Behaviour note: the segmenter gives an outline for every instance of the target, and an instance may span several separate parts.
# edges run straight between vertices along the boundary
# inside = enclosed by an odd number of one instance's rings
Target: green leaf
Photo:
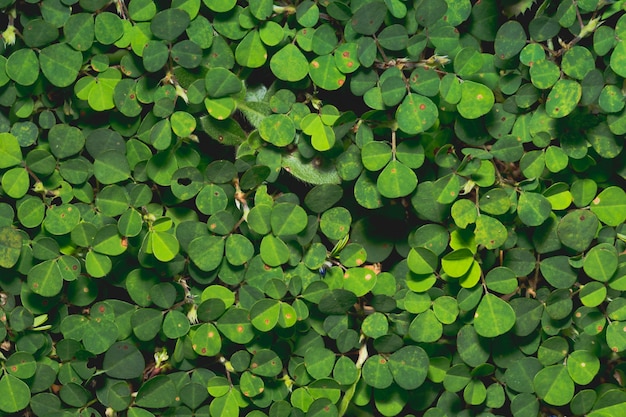
[[[159,12],[151,19],[150,30],[155,36],[166,41],[172,41],[182,34],[189,25],[190,21],[189,13],[177,8],[170,8]]]
[[[553,118],[561,118],[566,116],[572,112],[576,107],[582,96],[582,88],[580,84],[574,80],[562,79],[557,81],[548,96],[546,103],[546,111],[549,116]]]
[[[278,237],[271,235],[267,235],[261,240],[260,251],[261,257],[266,264],[274,267],[279,266],[285,263],[289,260],[289,250],[286,244]]]
[[[85,144],[85,138],[80,129],[66,124],[56,124],[48,131],[48,139],[50,146],[50,150],[54,156],[60,159],[66,158],[74,155],[80,152],[83,148]]]
[[[109,68],[108,70],[100,74],[94,79],[92,79],[92,86],[89,90],[87,100],[90,107],[96,111],[102,111],[109,110],[115,107],[115,104],[113,99],[115,86],[120,82],[121,76],[120,71],[114,68]]]
[[[389,356],[388,363],[389,368],[394,380],[402,389],[411,390],[419,388],[424,382],[428,373],[429,361],[428,355],[421,347],[415,346],[404,346]]]
[[[591,211],[596,214],[599,220],[610,226],[617,226],[626,220],[626,192],[620,187],[613,186],[605,189],[592,200],[591,205]]]
[[[159,375],[150,379],[141,385],[137,393],[135,403],[137,406],[149,408],[164,408],[173,404],[176,400],[177,391],[176,387],[170,378],[164,375]]]
[[[476,243],[484,246],[488,249],[494,249],[503,245],[507,238],[508,233],[504,225],[498,220],[492,217],[485,215],[480,215],[476,220],[476,228],[475,232],[476,238]]]
[[[329,239],[336,240],[340,239],[349,233],[351,222],[352,224],[352,218],[350,212],[346,209],[342,207],[335,207],[323,212],[320,221],[320,229]]]
[[[588,276],[598,281],[607,282],[614,274],[618,267],[618,253],[614,246],[606,243],[602,243],[591,248],[584,257],[583,265],[583,269]]]
[[[23,236],[19,231],[8,226],[0,228],[0,267],[5,268],[11,268],[18,262],[22,248]]]
[[[467,273],[474,260],[474,254],[467,248],[455,250],[445,255],[442,259],[442,268],[446,274],[452,277],[457,278],[462,276]]]
[[[325,90],[337,90],[344,84],[346,77],[337,67],[333,55],[329,54],[317,57],[312,60],[309,65],[309,74],[312,80],[316,85]]]
[[[118,327],[112,320],[98,317],[99,318],[92,318],[85,327],[82,339],[83,344],[86,350],[96,355],[106,352],[115,342],[118,336]]]
[[[398,108],[395,116],[398,123],[398,128],[409,135],[415,135],[431,128],[435,123],[438,117],[438,110],[434,103],[428,98],[415,93],[411,93],[406,96]]]
[[[593,212],[586,210],[576,210],[569,213],[562,218],[557,227],[557,232],[560,242],[578,252],[581,252],[587,249],[595,236],[598,226],[598,219]]]
[[[492,338],[506,333],[515,325],[515,313],[512,307],[506,302],[500,298],[492,294],[488,293],[482,299],[474,315],[474,327],[479,336]]]
[[[89,13],[77,13],[70,16],[63,27],[67,43],[78,51],[86,51],[90,49],[93,43],[95,36],[95,24],[93,15]]]
[[[335,364],[335,353],[329,349],[312,347],[305,352],[304,358],[304,362],[307,372],[315,379],[320,379],[328,377],[331,373]]]
[[[461,116],[467,119],[475,119],[488,113],[492,108],[495,102],[495,98],[491,89],[484,85],[473,81],[464,81],[461,85],[461,98],[457,106],[457,110]]]
[[[349,268],[344,272],[343,279],[343,288],[353,293],[358,297],[363,296],[372,290],[375,286],[377,281],[377,277],[375,273],[369,269],[363,268]]]
[[[279,79],[284,81],[295,82],[303,79],[308,75],[309,67],[309,63],[303,53],[292,43],[288,43],[272,56],[270,60],[270,67],[273,74]]]
[[[111,45],[124,35],[124,27],[122,19],[116,14],[109,12],[104,12],[96,15],[95,22],[95,39],[100,43],[104,45]]]
[[[7,413],[15,413],[24,409],[28,406],[31,396],[30,390],[27,384],[14,376],[6,374],[0,379],[0,390],[3,394],[0,398],[0,410],[1,410]]]
[[[163,318],[161,311],[155,309],[145,308],[141,308],[132,313],[131,319],[131,323],[134,335],[141,341],[148,341],[154,339],[161,329],[161,326]]]
[[[363,5],[354,12],[351,21],[351,25],[355,32],[364,35],[372,35],[377,32],[383,21],[386,15],[387,9],[386,5],[381,1],[377,0]]]
[[[568,373],[566,366],[560,365],[552,365],[540,370],[534,377],[534,383],[535,391],[540,398],[547,403],[551,405],[560,406],[564,405],[570,402],[574,394],[575,385]]]
[[[122,254],[127,248],[127,240],[119,234],[118,229],[116,225],[111,224],[98,230],[92,242],[93,250],[104,255],[115,256]]]
[[[296,128],[291,118],[285,115],[279,114],[272,114],[262,120],[259,126],[259,133],[262,138],[276,146],[283,147],[288,145],[294,140],[296,133]]]
[[[161,41],[155,40],[150,40],[145,46],[142,52],[143,65],[147,72],[156,72],[162,69],[165,64],[166,64],[169,57],[169,50],[166,44]]]
[[[94,165],[94,175],[102,184],[112,184],[124,181],[130,177],[130,169],[126,157],[118,151],[110,150],[101,153],[95,158]]]
[[[191,259],[197,267],[204,271],[211,271],[217,268],[221,264],[224,254],[225,241],[221,237],[215,236],[202,236],[194,239],[190,242],[187,251]]]
[[[4,132],[0,134],[0,169],[8,168],[16,165],[22,162],[22,155],[20,146],[18,141],[16,137],[10,133]]]
[[[54,260],[47,260],[32,267],[28,272],[27,279],[29,286],[33,292],[45,297],[51,297],[56,295],[60,292],[63,286],[63,276],[57,262]]]
[[[191,40],[183,40],[176,43],[172,48],[170,52],[171,58],[183,68],[192,69],[197,68],[201,64],[202,52],[202,48],[196,43]]]
[[[131,343],[127,341],[120,341],[111,346],[105,353],[104,358],[103,367],[107,375],[113,378],[124,379],[133,379],[141,376],[145,366],[145,361],[140,351]]]
[[[221,13],[227,12],[234,8],[236,4],[236,0],[218,0],[214,1],[204,0],[204,3],[212,10],[216,12]]]
[[[205,85],[208,96],[212,98],[221,98],[239,92],[242,88],[242,83],[236,75],[224,68],[218,68],[212,68],[206,73],[205,80]]]
[[[83,57],[80,51],[76,51],[64,43],[59,43],[47,47],[41,50],[39,57],[42,72],[55,87],[66,87],[72,84],[76,79],[83,62]]]
[[[219,333],[216,327],[210,323],[204,323],[194,331],[192,338],[192,346],[195,352],[202,356],[214,356],[218,354],[222,345]]]
[[[243,265],[251,259],[254,255],[254,247],[252,243],[249,239],[242,235],[236,234],[232,234],[226,239],[225,246],[225,252],[226,258],[230,264],[237,266],[239,265]]]
[[[267,332],[274,328],[277,325],[281,308],[279,301],[270,299],[261,299],[253,304],[250,310],[250,321],[255,328],[263,332]]]
[[[154,231],[149,233],[151,241],[152,252],[157,259],[162,262],[168,262],[175,258],[179,251],[180,247],[179,242],[174,235],[168,232]]]
[[[600,368],[600,364],[599,360],[595,354],[586,350],[576,350],[570,354],[567,360],[567,369],[570,376],[574,382],[580,385],[587,385],[594,379]]]
[[[387,360],[382,355],[373,355],[368,358],[363,366],[362,371],[363,380],[369,385],[378,389],[383,389],[389,387],[393,381],[393,376],[389,368]]]
[[[377,187],[381,195],[387,198],[395,198],[407,196],[409,194],[414,191],[418,181],[416,175],[413,170],[412,170],[402,163],[396,160],[392,160],[380,174],[377,180]]]
[[[273,377],[279,374],[282,369],[282,361],[274,351],[267,349],[260,349],[252,357],[250,365],[250,369],[253,374],[265,377]]]
[[[520,219],[526,226],[539,226],[549,217],[552,209],[550,202],[541,194],[529,192],[523,192],[519,197],[517,211]]]
[[[498,29],[495,40],[495,52],[498,57],[503,60],[506,60],[511,58],[518,54],[526,44],[527,40],[527,35],[522,25],[517,21],[512,20],[508,21]]]
[[[33,84],[37,81],[39,74],[39,60],[33,50],[29,48],[15,50],[8,58],[6,65],[6,72],[9,77],[21,86],[29,86]]]
[[[626,63],[626,45],[623,44],[623,42],[617,42],[613,51],[610,58],[610,66],[613,71],[617,74],[622,77],[626,76],[626,70],[623,68]]]
[[[419,343],[433,343],[441,338],[443,331],[443,327],[440,321],[436,318],[435,313],[429,309],[418,314],[411,323],[408,330],[409,337],[413,340]]]

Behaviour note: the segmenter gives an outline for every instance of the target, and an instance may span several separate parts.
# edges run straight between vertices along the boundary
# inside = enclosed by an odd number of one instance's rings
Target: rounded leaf
[[[488,113],[492,109],[495,102],[495,98],[491,89],[484,85],[473,81],[464,81],[461,85],[461,99],[456,107],[461,116],[467,119],[475,119]]]
[[[411,93],[405,97],[401,104],[399,105],[395,116],[398,123],[398,128],[409,135],[415,135],[431,128],[435,123],[438,117],[438,111],[436,105],[428,98],[415,93]]]
[[[503,334],[509,331],[515,324],[516,317],[513,308],[507,302],[492,294],[488,293],[482,299],[474,315],[474,326],[476,331],[479,336],[492,338]]]
[[[380,174],[377,180],[377,188],[382,196],[388,198],[397,198],[406,196],[415,190],[418,180],[414,171],[399,161],[393,159]]]
[[[159,12],[151,19],[150,29],[152,33],[157,37],[164,40],[171,41],[175,39],[185,31],[189,25],[190,21],[189,14],[183,10],[176,8],[169,8]]]
[[[304,78],[308,75],[309,69],[309,63],[303,53],[292,43],[288,43],[272,56],[270,63],[270,67],[273,74],[279,79],[284,81],[295,82]]]
[[[0,390],[3,394],[0,398],[0,410],[1,410],[7,413],[16,413],[21,410],[22,410],[28,406],[31,396],[30,390],[27,384],[16,377],[8,374],[5,374],[0,380]]]
[[[72,84],[76,79],[81,68],[83,61],[82,53],[73,49],[65,43],[57,43],[49,46],[41,50],[39,57],[42,72],[55,87],[66,87]]]
[[[569,374],[566,366],[560,365],[551,365],[539,371],[535,376],[533,380],[535,391],[542,400],[551,405],[557,406],[561,406],[569,403],[574,395],[575,385]]]

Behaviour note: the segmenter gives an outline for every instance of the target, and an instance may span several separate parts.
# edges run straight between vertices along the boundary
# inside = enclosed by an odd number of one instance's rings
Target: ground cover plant
[[[626,253],[625,132],[626,24],[625,1],[365,0],[172,0],[1,0],[0,107],[0,416],[250,416],[515,416],[560,415],[600,417],[626,415]]]

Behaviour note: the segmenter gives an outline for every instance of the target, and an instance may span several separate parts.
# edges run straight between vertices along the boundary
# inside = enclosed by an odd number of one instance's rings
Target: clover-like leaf
[[[386,166],[380,174],[377,180],[377,187],[381,195],[388,198],[394,198],[403,197],[414,191],[418,181],[415,172],[399,161],[393,160]]]
[[[575,386],[565,366],[561,365],[551,365],[539,371],[534,378],[534,384],[537,395],[549,404],[557,406],[566,404],[573,398]]]
[[[495,100],[492,90],[483,84],[472,81],[464,81],[461,85],[461,98],[457,106],[460,115],[467,119],[475,119],[488,113],[493,107]]]
[[[591,205],[591,211],[597,215],[599,220],[610,226],[616,226],[622,223],[626,220],[626,193],[622,188],[613,186],[605,189],[592,200]]]
[[[42,72],[51,83],[57,87],[66,87],[72,84],[76,80],[83,61],[82,53],[73,49],[65,43],[59,43],[47,47],[41,50],[39,57]]]
[[[175,385],[169,377],[164,375],[158,375],[141,385],[140,389],[138,390],[135,403],[137,406],[149,408],[164,408],[174,403],[177,391]]]
[[[288,43],[270,58],[270,67],[272,72],[279,80],[294,82],[301,80],[307,76],[309,71],[309,63],[303,53],[292,43]]]
[[[15,413],[22,410],[27,407],[31,397],[31,393],[28,385],[23,381],[12,375],[6,374],[0,379],[0,389],[4,393],[0,399],[0,410],[9,413]]]
[[[436,106],[429,98],[413,93],[405,97],[396,112],[396,118],[399,129],[408,134],[414,135],[425,131],[431,128],[437,119],[438,115],[438,111]]]
[[[484,295],[474,315],[474,326],[477,334],[483,337],[495,337],[503,334],[509,331],[515,325],[515,313],[510,305],[500,298],[489,293]]]

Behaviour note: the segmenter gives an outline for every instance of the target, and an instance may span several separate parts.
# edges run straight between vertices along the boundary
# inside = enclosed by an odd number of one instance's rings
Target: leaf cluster
[[[625,152],[626,5],[625,1],[368,0],[172,0],[0,0],[3,13],[0,71],[0,415],[83,416],[331,417],[381,415],[463,416],[626,415],[626,296],[626,167]]]

